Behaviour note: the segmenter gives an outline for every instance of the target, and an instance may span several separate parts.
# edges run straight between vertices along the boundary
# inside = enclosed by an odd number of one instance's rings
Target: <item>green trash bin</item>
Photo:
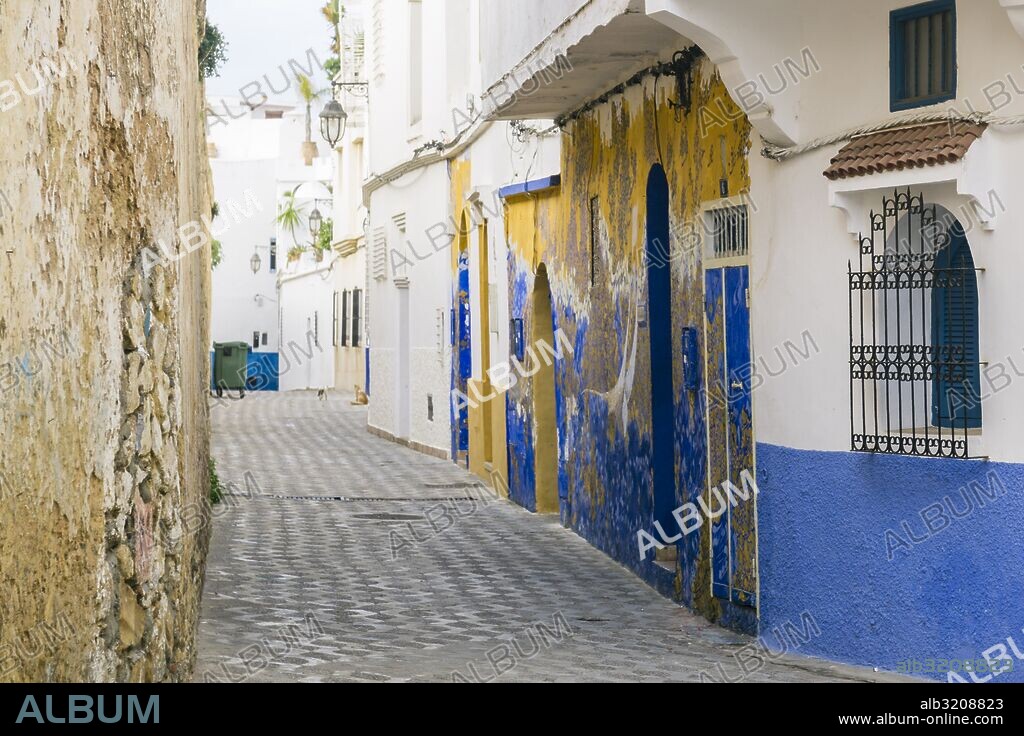
[[[218,397],[222,397],[225,390],[236,390],[240,392],[240,398],[244,397],[245,393],[247,374],[248,355],[250,347],[247,342],[228,342],[226,343],[214,343],[214,383]]]

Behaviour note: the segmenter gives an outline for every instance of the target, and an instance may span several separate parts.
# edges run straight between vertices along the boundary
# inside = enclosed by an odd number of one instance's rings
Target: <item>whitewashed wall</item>
[[[985,270],[979,277],[980,360],[989,363],[982,376],[983,416],[982,437],[971,440],[972,451],[1002,461],[1024,460],[1020,439],[1024,434],[1024,419],[1018,409],[1024,402],[1024,347],[1017,317],[1020,300],[1018,277],[1024,267],[1024,256],[1019,247],[1020,233],[1024,231],[1024,189],[1015,173],[1024,163],[1024,149],[1017,135],[990,130],[970,150],[966,162],[994,196],[979,203],[999,215],[989,226],[976,214],[978,201],[959,193],[954,182],[915,184],[913,175],[896,173],[882,177],[860,177],[858,183],[866,187],[849,219],[846,210],[830,206],[829,183],[822,175],[837,145],[779,165],[755,158],[752,198],[760,209],[751,222],[754,350],[775,373],[781,363],[774,351],[790,342],[803,349],[805,331],[817,347],[810,359],[796,358],[781,376],[769,377],[754,394],[758,441],[805,449],[850,450],[849,310],[846,263],[858,261],[857,238],[849,228],[868,230],[867,212],[898,185],[923,192],[928,202],[939,204],[957,215],[966,228],[976,266]],[[930,177],[943,178],[941,171],[921,170]]]
[[[234,107],[230,108],[236,119],[222,108],[218,119],[211,118],[208,140],[214,145],[210,148],[215,200],[218,204],[220,214],[212,221],[212,235],[221,242],[222,261],[212,272],[211,340],[215,342],[242,341],[253,344],[253,332],[260,332],[260,351],[276,352],[279,343],[276,285],[276,272],[270,271],[270,245],[276,231],[274,223],[278,146],[282,122],[251,113],[243,114]],[[258,252],[262,264],[259,273],[253,274],[249,260]],[[261,340],[264,332],[268,338],[266,347]],[[285,262],[279,252],[278,266]]]
[[[556,32],[563,23],[585,6],[602,6],[600,15],[605,16],[605,12],[616,12],[628,6],[627,0],[518,0],[514,2],[485,2],[482,7],[482,19],[485,36],[489,41],[482,47],[483,85],[488,88],[525,58],[552,33]]]
[[[757,441],[805,449],[850,450],[849,307],[847,263],[858,258],[856,230],[868,230],[868,212],[896,187],[923,191],[928,201],[944,206],[963,220],[977,267],[985,269],[978,281],[981,360],[990,364],[983,369],[982,393],[983,427],[981,438],[971,438],[972,452],[1007,462],[1023,460],[1024,419],[1016,408],[1024,405],[1024,382],[1014,368],[1024,372],[1024,344],[1017,321],[1020,290],[1017,282],[1024,260],[1018,244],[1024,223],[1024,189],[1015,173],[1024,162],[1024,138],[1013,129],[990,127],[961,164],[872,175],[832,185],[822,174],[841,145],[832,145],[776,164],[757,155],[763,141],[755,134],[752,144],[752,199],[757,208],[751,223],[752,332],[755,352],[775,371],[780,362],[774,351],[789,342],[803,348],[805,331],[819,348],[809,360],[799,359],[780,376],[768,379],[754,394]],[[888,11],[908,4],[879,0],[836,9],[827,19],[811,12],[804,30],[822,70],[799,83],[802,134],[819,136],[889,117],[888,54]],[[998,1],[958,4],[959,99],[921,111],[992,109],[982,88],[992,96],[1004,89],[1010,92],[1000,116],[1024,112],[1024,82],[1024,44]],[[837,198],[830,190],[860,189]],[[998,216],[989,223],[983,210],[994,211]]]
[[[334,385],[334,350],[331,339],[333,282],[329,263],[326,261],[296,275],[285,275],[280,279],[282,345],[279,358],[281,391],[317,389],[331,389]]]
[[[221,211],[213,223],[213,234],[221,243],[221,262],[212,272],[212,287],[211,339],[215,342],[242,341],[253,344],[253,332],[259,332],[261,336],[259,351],[276,352],[278,344],[277,298],[275,285],[276,273],[270,271],[270,248],[275,229],[272,219],[274,207],[274,159],[227,161],[214,158],[211,162],[216,200]],[[250,261],[254,253],[259,253],[262,268],[255,275],[252,271]],[[268,338],[265,346],[261,338],[265,332]]]
[[[441,161],[394,178],[384,186],[368,193],[367,258],[371,274],[366,283],[371,351],[370,424],[391,434],[447,453],[450,447],[450,381],[451,235],[453,230],[447,162]],[[479,87],[478,9],[474,0],[424,0],[421,5],[423,21],[423,61],[414,65],[410,58],[410,3],[372,0],[365,16],[367,30],[367,77],[371,83],[367,167],[367,177],[371,179],[415,158],[415,149],[430,140],[451,140],[471,117],[467,95]],[[411,122],[410,88],[412,73],[421,75],[422,113],[418,122]],[[379,242],[383,242],[384,273],[375,275],[374,262]],[[433,418],[427,418],[428,395],[433,400]],[[402,266],[400,253],[415,263]],[[400,343],[403,333],[409,337],[406,347]]]
[[[370,424],[395,435],[445,451],[450,445],[450,416],[448,406],[450,383],[451,232],[449,183],[444,162],[417,171],[374,193],[371,208],[369,238],[372,260],[379,229],[386,237],[384,278],[370,278],[368,294],[371,336],[371,387]],[[407,320],[409,342],[404,365],[399,342],[402,320]],[[434,413],[432,421],[427,415],[427,396],[433,397]],[[404,234],[396,224],[396,218],[405,218]],[[402,369],[409,383],[399,386]],[[408,257],[412,265],[403,262]]]
[[[451,374],[452,242],[459,203],[453,203],[448,161],[440,161],[399,176],[383,187],[368,186],[369,222],[367,230],[368,304],[371,347],[371,387],[370,424],[394,435],[447,452],[450,448]],[[481,36],[482,14],[487,5],[476,0],[424,0],[423,114],[420,123],[409,125],[409,34],[408,2],[373,2],[368,17],[367,75],[372,83],[368,167],[369,180],[413,159],[415,148],[430,140],[450,141],[471,128],[470,121],[483,110],[481,60],[498,40],[493,35]],[[512,144],[506,122],[487,125],[457,157],[472,162],[470,191],[478,194],[485,210],[478,210],[474,218],[488,217],[491,290],[496,301],[497,317],[492,327],[492,362],[508,359],[507,273],[503,215],[496,191],[507,184],[558,173],[559,149],[557,136]],[[479,254],[474,231],[471,259],[473,309],[480,309]],[[384,273],[374,276],[374,261],[381,235],[386,243]],[[480,378],[484,370],[476,350],[474,376]],[[408,348],[403,350],[401,334],[407,319]],[[433,418],[428,418],[428,396],[433,401]],[[484,337],[478,333],[473,336],[477,346]]]

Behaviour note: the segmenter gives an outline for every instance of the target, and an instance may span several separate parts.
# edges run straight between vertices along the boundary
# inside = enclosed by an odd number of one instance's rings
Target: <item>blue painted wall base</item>
[[[775,650],[773,631],[785,631],[787,622],[800,630],[803,615],[809,612],[820,631],[799,647],[799,653],[898,672],[901,660],[950,660],[1013,659],[1013,670],[997,674],[961,675],[968,681],[1024,682],[1024,466],[1017,464],[798,450],[767,444],[757,445],[761,634]],[[918,674],[946,682],[946,673]]]

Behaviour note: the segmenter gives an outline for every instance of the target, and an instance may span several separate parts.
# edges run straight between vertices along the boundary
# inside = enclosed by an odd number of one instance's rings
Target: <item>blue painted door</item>
[[[455,347],[456,355],[457,387],[463,396],[469,396],[469,384],[472,373],[471,322],[469,252],[464,249],[459,254],[458,267],[457,312],[457,325],[456,329],[457,343]],[[457,436],[457,462],[468,467],[469,457],[469,407],[464,399],[458,411],[456,430]]]
[[[661,165],[655,165],[649,174],[647,188],[646,252],[647,259],[648,321],[652,424],[652,471],[654,520],[660,523],[663,530],[671,530],[673,523],[672,511],[677,507],[675,469],[675,406],[673,378],[673,350],[675,342],[672,327],[672,288],[671,271],[663,256],[669,242],[669,189],[667,179]]]
[[[705,505],[710,515],[712,592],[717,597],[740,605],[756,607],[757,562],[756,515],[756,491],[754,475],[751,387],[752,366],[750,341],[749,274],[746,266],[710,269],[705,274],[707,332],[709,461]]]

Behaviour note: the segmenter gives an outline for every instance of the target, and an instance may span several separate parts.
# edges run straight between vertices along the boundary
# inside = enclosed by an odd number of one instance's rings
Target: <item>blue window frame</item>
[[[890,18],[890,85],[891,111],[899,111],[936,104],[956,98],[957,84],[956,33],[956,0],[934,0],[928,2],[892,11]]]

